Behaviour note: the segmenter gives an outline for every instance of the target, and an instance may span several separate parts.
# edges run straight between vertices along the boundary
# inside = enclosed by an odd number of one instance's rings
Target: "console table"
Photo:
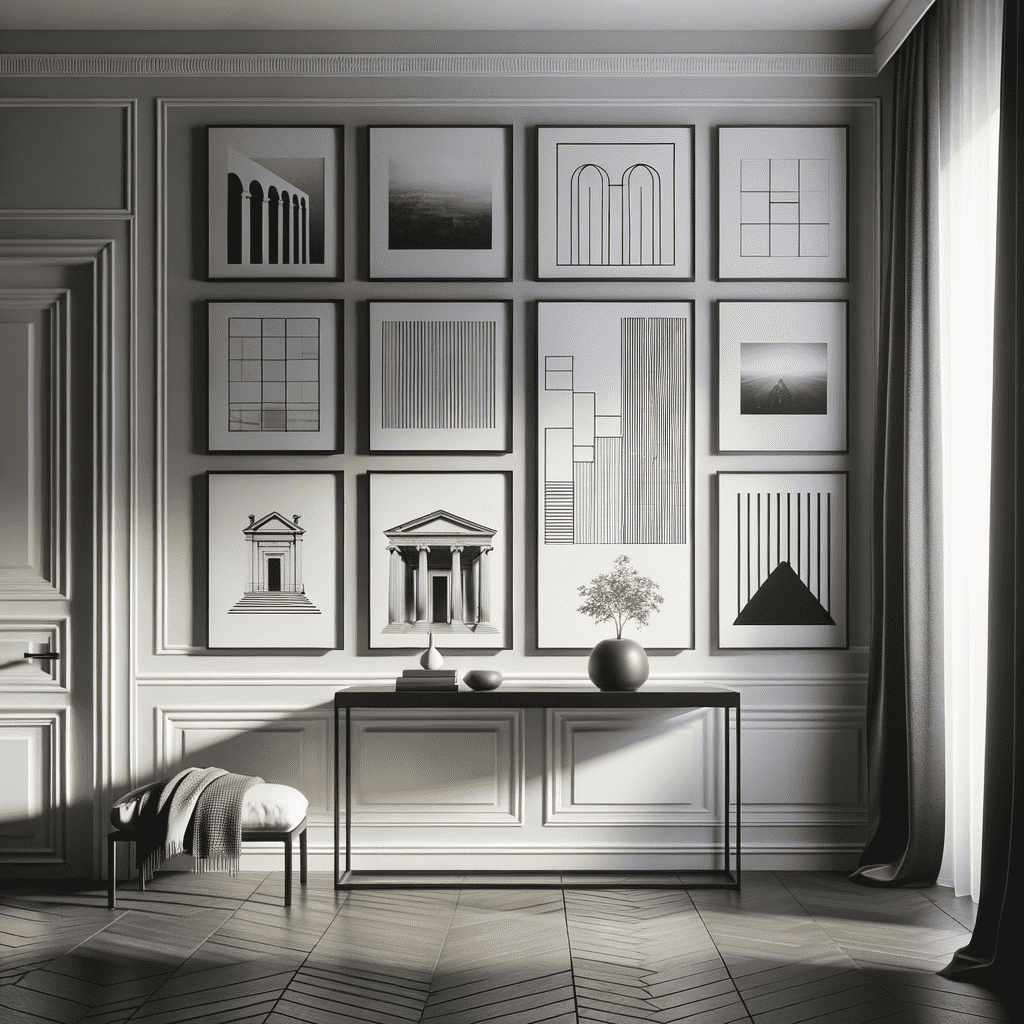
[[[719,880],[713,883],[655,882],[657,888],[713,887],[739,889],[741,876],[741,719],[740,692],[726,687],[658,684],[632,692],[601,691],[591,686],[518,689],[512,687],[489,691],[402,691],[379,687],[357,686],[335,692],[334,792],[334,876],[336,889],[352,888],[353,879],[351,830],[352,824],[351,715],[353,709],[393,710],[446,709],[572,708],[590,710],[723,708],[725,824],[724,833],[724,869],[703,871],[693,869],[669,871],[657,869],[629,874],[713,876]],[[734,851],[731,845],[730,790],[730,710],[735,712],[736,752],[736,839]],[[345,710],[344,794],[345,798],[344,875],[341,869],[341,834],[340,815],[341,769],[339,715]],[[524,879],[513,887],[561,887],[561,883],[529,881],[530,872],[522,872]],[[621,883],[578,883],[574,880],[573,887],[621,887]],[[376,887],[401,887],[409,882],[374,882]],[[372,872],[373,876],[384,875],[402,876],[403,872]],[[574,878],[588,872],[572,872]],[[456,882],[452,886],[463,886],[470,883]],[[446,886],[432,882],[432,888]],[[588,874],[608,875],[607,871]],[[457,872],[469,876],[475,872]]]

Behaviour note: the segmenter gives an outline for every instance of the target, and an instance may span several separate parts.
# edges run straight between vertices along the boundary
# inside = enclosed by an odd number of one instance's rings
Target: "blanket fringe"
[[[152,881],[156,871],[160,869],[164,862],[187,852],[182,843],[173,842],[152,852],[141,865],[141,871],[146,882]],[[240,869],[240,858],[221,854],[203,858],[194,857],[193,872],[198,875],[209,871],[227,871],[230,877],[235,877]]]

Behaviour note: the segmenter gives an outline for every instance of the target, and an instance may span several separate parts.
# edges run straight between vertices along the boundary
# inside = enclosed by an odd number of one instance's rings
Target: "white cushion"
[[[248,830],[262,828],[281,831],[290,830],[299,824],[306,815],[308,800],[302,793],[293,787],[269,783],[259,783],[249,788],[243,798],[241,813],[241,829]]]

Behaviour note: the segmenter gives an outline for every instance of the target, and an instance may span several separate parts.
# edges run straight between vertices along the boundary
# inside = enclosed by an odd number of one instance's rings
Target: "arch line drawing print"
[[[644,126],[640,127],[542,127],[538,129],[538,269],[540,278],[693,279],[693,128],[685,126]]]

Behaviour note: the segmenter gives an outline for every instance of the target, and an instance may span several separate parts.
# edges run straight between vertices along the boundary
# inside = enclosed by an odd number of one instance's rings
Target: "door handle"
[[[54,661],[60,659],[60,652],[25,652],[23,657],[27,659],[48,660]]]

